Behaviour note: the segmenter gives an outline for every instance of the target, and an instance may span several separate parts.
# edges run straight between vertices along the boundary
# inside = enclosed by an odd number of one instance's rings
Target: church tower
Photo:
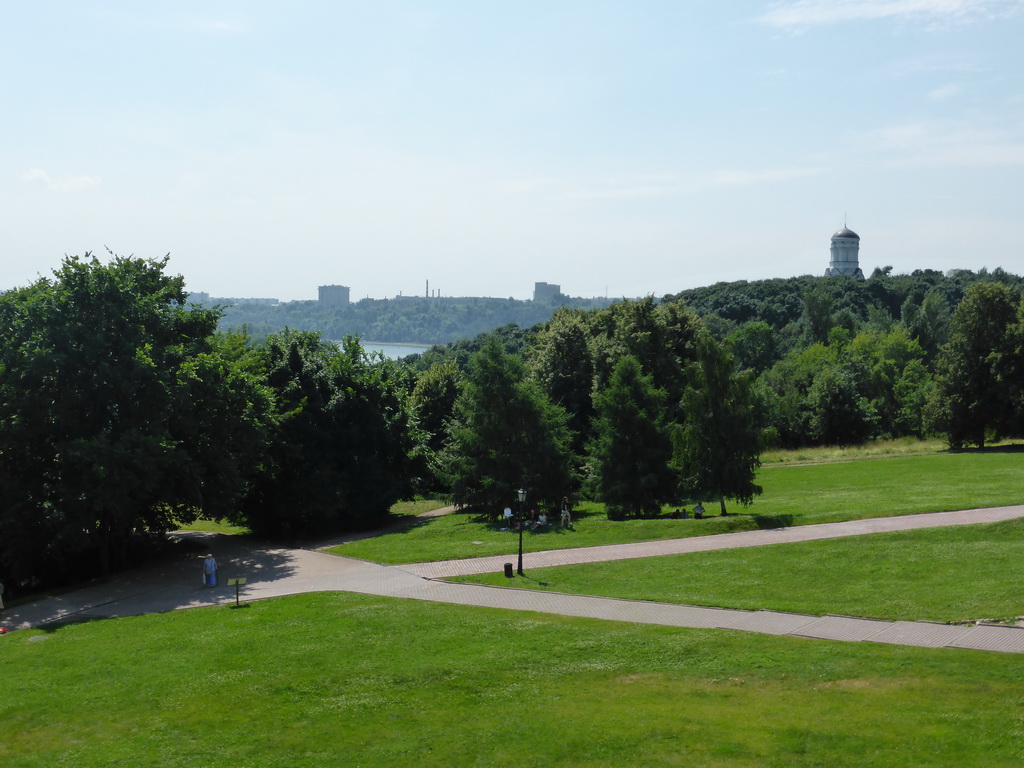
[[[859,266],[859,250],[860,240],[859,235],[844,226],[831,237],[830,263],[825,273],[825,277],[843,275],[847,275],[860,279],[864,279],[864,275]]]

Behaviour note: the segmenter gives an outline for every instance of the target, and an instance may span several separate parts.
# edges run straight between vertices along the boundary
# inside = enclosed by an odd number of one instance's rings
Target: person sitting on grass
[[[533,522],[531,530],[535,531],[546,526],[547,524],[547,515],[543,513]]]
[[[703,519],[705,509],[700,501],[695,505],[693,509],[694,519]]]

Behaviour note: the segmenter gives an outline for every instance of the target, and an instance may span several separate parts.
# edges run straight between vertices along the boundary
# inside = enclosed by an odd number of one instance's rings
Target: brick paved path
[[[955,626],[925,622],[879,621],[837,616],[819,617],[763,611],[741,611],[449,583],[431,580],[421,574],[428,565],[384,566],[307,550],[263,547],[236,537],[191,533],[182,535],[199,541],[216,553],[221,564],[221,587],[207,589],[200,585],[199,558],[165,564],[92,585],[60,597],[9,609],[0,616],[0,626],[19,628],[85,618],[122,616],[233,602],[235,589],[223,586],[233,575],[244,575],[250,581],[241,594],[246,601],[316,591],[344,591],[438,602],[683,627],[713,628],[844,641],[867,641],[926,647],[944,647],[1024,653],[1024,628],[995,626]],[[988,522],[1024,517],[1024,506],[866,520],[780,530],[730,534],[669,541],[531,554],[530,567],[725,548],[869,534],[882,531]],[[439,574],[469,567],[458,562],[435,565]],[[509,556],[486,559],[499,561],[497,572]],[[474,567],[480,572],[483,558]]]

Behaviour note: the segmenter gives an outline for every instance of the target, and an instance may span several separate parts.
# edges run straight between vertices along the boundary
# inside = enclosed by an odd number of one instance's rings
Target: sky
[[[349,285],[353,299],[434,293],[446,296],[532,297],[534,282],[557,283],[568,296],[659,296],[713,283],[825,273],[831,235],[845,224],[861,236],[861,268],[1006,270],[1024,274],[1024,55],[1024,0],[418,0],[212,0],[160,3],[35,0],[6,7],[0,38],[0,289],[26,285],[58,268],[64,255],[170,257],[168,271],[185,276],[187,288],[217,296],[315,300],[319,284]]]

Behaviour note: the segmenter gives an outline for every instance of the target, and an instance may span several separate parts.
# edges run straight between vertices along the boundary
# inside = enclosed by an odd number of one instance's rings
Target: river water
[[[425,352],[431,345],[408,344],[361,341],[360,342],[365,351],[378,351],[383,353],[387,357],[394,360],[410,355]]]

